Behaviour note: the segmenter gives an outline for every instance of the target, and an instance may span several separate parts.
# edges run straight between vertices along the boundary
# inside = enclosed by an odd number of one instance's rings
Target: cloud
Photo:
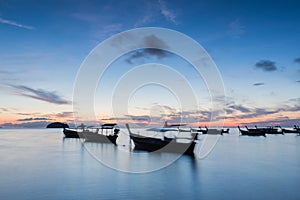
[[[300,63],[300,58],[296,58],[294,61],[294,62],[299,63]]]
[[[263,117],[264,119],[263,121],[259,122],[250,122],[255,124],[264,123],[270,123],[272,120],[269,120],[265,118],[270,118],[271,119],[275,117],[276,120],[273,120],[274,123],[277,119],[279,124],[283,123],[282,124],[282,125],[287,124],[288,120],[283,121],[279,120],[280,116],[281,116],[286,112],[299,112],[300,110],[300,98],[292,98],[294,99],[290,99],[286,102],[281,105],[279,105],[275,108],[247,108],[243,106],[239,106],[241,107],[235,105],[234,102],[226,109],[230,111],[226,113],[228,114],[225,119],[230,119],[240,121],[238,120],[245,119],[253,119]],[[237,110],[241,111],[243,113],[236,113]],[[279,115],[271,116],[275,114],[280,114]]]
[[[9,112],[9,109],[5,108],[0,108],[1,111],[4,112]]]
[[[136,60],[144,58],[144,59],[148,59],[152,57],[154,57],[158,59],[161,59],[165,57],[169,54],[168,52],[163,50],[150,48],[146,48],[148,49],[143,49],[137,50],[130,54],[126,61],[131,64]]]
[[[125,115],[128,116],[130,118],[132,119],[130,120],[137,121],[150,122],[151,121],[150,116],[144,115],[139,116],[131,115]]]
[[[243,125],[253,126],[256,125],[259,127],[272,126],[276,125],[280,125],[284,127],[293,127],[295,125],[299,124],[300,118],[292,119],[286,116],[275,119],[262,121],[256,121],[249,123],[240,123]]]
[[[52,92],[40,89],[34,89],[26,86],[20,85],[9,85],[12,87],[18,90],[18,94],[21,96],[29,97],[35,99],[51,103],[60,105],[65,104],[70,104],[71,102],[64,99],[58,95],[57,96],[56,92]]]
[[[176,14],[174,13],[175,12],[167,8],[165,1],[161,0],[158,0],[160,10],[161,14],[165,17],[165,19],[177,25],[179,23],[176,20]]]
[[[94,34],[98,37],[107,37],[111,35],[115,34],[119,32],[123,29],[123,25],[119,23],[115,23],[117,24],[111,24],[103,26],[100,31],[99,31]]]
[[[45,120],[43,121],[48,120],[52,120],[50,118],[46,118],[42,117],[34,118],[30,117],[32,118],[25,118],[16,120],[19,121],[38,121]]]
[[[62,113],[58,113],[54,115],[55,117],[62,118],[73,117],[73,112],[60,112]]]
[[[130,118],[126,117],[104,117],[106,118],[102,118],[101,120],[106,121],[126,121]]]
[[[22,28],[26,29],[31,30],[35,29],[35,27],[24,25],[17,23],[11,20],[4,19],[0,17],[0,23],[5,24],[6,24]]]
[[[235,111],[239,111],[243,113],[248,113],[252,111],[248,108],[244,106],[240,105],[229,105],[227,109],[233,112]]]
[[[258,62],[255,65],[256,68],[261,69],[264,71],[268,72],[272,71],[276,71],[277,69],[276,64],[275,66],[275,62],[268,60],[262,60]]]
[[[300,83],[300,80],[296,81],[296,82]]]
[[[145,4],[143,10],[143,16],[138,18],[137,22],[134,25],[134,27],[137,27],[151,22],[154,21],[156,14],[157,16],[158,11],[158,7],[156,1],[155,3],[151,1],[145,1]]]
[[[154,57],[158,59],[161,59],[173,55],[167,51],[161,49],[168,49],[168,45],[162,40],[156,36],[152,34],[153,35],[145,36],[141,45],[150,47],[152,46],[159,47],[157,48],[148,48],[137,50],[130,54],[126,60],[130,64],[134,62],[135,60],[143,58],[148,59],[152,57]]]
[[[257,82],[259,83],[254,83],[253,86],[261,86],[266,84],[262,82]]]
[[[239,19],[237,19],[229,23],[229,29],[228,34],[233,37],[236,38],[240,38],[241,35],[245,33],[245,27],[241,25]]]
[[[36,122],[27,122],[18,124],[12,123],[6,123],[0,124],[1,127],[8,128],[45,128],[49,123],[49,121],[38,121]]]

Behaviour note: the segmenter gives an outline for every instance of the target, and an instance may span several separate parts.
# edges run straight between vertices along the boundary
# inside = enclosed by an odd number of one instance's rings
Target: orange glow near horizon
[[[300,112],[284,112],[280,113],[277,113],[250,118],[237,118],[240,116],[229,116],[222,121],[202,122],[194,122],[188,123],[187,121],[187,126],[194,127],[204,126],[211,127],[235,127],[239,125],[248,125],[267,122],[266,124],[270,123],[270,125],[279,125],[283,122],[287,123],[290,119],[294,121],[298,119],[300,115]],[[4,123],[9,123],[19,125],[23,123],[42,122],[42,121],[51,123],[52,122],[62,122],[72,124],[75,122],[73,116],[71,112],[66,112],[66,115],[60,114],[39,114],[35,115],[34,113],[30,114],[18,114],[10,113],[4,116],[4,115],[0,116],[0,126],[5,127]],[[138,125],[149,126],[163,126],[164,120],[160,122],[149,122],[146,120],[138,120],[130,119],[130,117],[114,117],[106,116],[97,116],[97,123],[101,124],[104,123],[115,123],[122,124],[129,123]],[[168,117],[154,116],[158,118],[163,118],[174,123],[180,123],[172,120],[172,117]],[[45,118],[45,120],[30,120],[30,118],[41,118]],[[83,121],[89,122],[88,120],[81,120]],[[146,115],[140,115],[143,116],[148,116]],[[19,119],[24,119],[23,121]],[[289,124],[292,126],[293,124]],[[28,120],[25,119],[29,118]]]

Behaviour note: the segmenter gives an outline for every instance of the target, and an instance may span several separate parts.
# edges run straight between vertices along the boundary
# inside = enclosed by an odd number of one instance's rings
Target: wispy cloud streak
[[[30,30],[32,30],[36,28],[32,26],[29,26],[17,23],[17,22],[10,20],[4,19],[0,17],[0,23],[5,24],[6,24],[14,26],[21,28],[27,29]]]
[[[257,82],[259,83],[254,83],[253,86],[262,86],[266,84],[262,82]]]
[[[71,102],[64,99],[58,95],[57,96],[56,92],[47,91],[42,89],[34,89],[26,86],[20,85],[9,85],[12,87],[16,89],[17,89],[19,95],[43,101],[55,104],[60,104],[58,105],[65,104],[70,104]]]
[[[230,30],[228,31],[229,35],[235,38],[241,38],[239,37],[245,33],[245,27],[241,25],[239,19],[237,19],[229,23],[229,26]]]
[[[17,121],[40,121],[45,120],[43,121],[48,120],[52,120],[50,118],[40,117],[33,118],[31,117],[29,118],[18,119]]]
[[[165,1],[161,0],[157,1],[159,2],[160,10],[162,15],[169,21],[175,24],[178,24],[176,20],[176,14],[171,10],[167,8]]]

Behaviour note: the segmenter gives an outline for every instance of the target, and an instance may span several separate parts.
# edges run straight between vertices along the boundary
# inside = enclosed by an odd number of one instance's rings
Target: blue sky
[[[73,86],[77,73],[83,60],[96,45],[113,35],[132,28],[149,27],[160,27],[172,29],[183,33],[200,43],[208,52],[216,64],[223,78],[227,101],[227,114],[225,124],[232,125],[237,121],[241,123],[280,123],[286,125],[299,124],[300,99],[298,91],[300,86],[300,25],[299,1],[169,1],[165,0],[151,1],[20,1],[0,1],[0,88],[1,92],[0,107],[0,126],[27,126],[34,126],[58,120],[72,122],[73,118],[72,98]],[[173,56],[159,58],[152,55],[142,60],[137,60],[136,63],[156,62],[174,66],[180,71],[180,66],[189,67]],[[173,113],[179,111],[174,104],[168,105],[168,96],[158,102],[153,100],[145,101],[143,106],[147,107],[158,103],[165,107],[170,107],[169,112]],[[117,117],[124,119],[129,116],[110,116],[110,112],[101,112],[106,109],[96,104],[98,119]],[[149,115],[149,110],[139,113],[135,107],[141,107],[141,100],[130,105],[136,113],[132,111],[132,115],[143,117]],[[129,68],[135,66],[126,62],[126,55],[115,63]],[[186,108],[187,116],[194,117],[192,108]],[[208,114],[200,118],[203,122],[207,122]],[[205,91],[205,87],[199,86],[196,90]],[[150,86],[145,92],[155,92]],[[202,112],[207,113],[210,108],[203,108]],[[97,94],[95,98],[101,98],[101,94]],[[172,120],[176,122],[176,118],[168,117]],[[162,121],[161,116],[156,117]],[[113,76],[113,71],[108,77]],[[200,84],[195,80],[195,85]]]

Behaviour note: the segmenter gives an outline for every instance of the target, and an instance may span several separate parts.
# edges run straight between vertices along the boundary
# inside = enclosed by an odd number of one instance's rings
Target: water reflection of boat
[[[180,153],[190,155],[194,155],[194,150],[196,143],[198,133],[190,133],[191,137],[189,138],[174,138],[164,137],[163,139],[159,138],[144,136],[133,133],[131,131],[128,124],[126,124],[126,126],[130,135],[130,137],[134,144],[135,145],[134,149],[139,150],[143,150],[151,152],[167,152]]]
[[[246,127],[247,130],[245,130],[241,129],[238,125],[239,132],[240,130],[241,135],[254,136],[262,136],[266,137],[266,133],[259,129],[249,129]]]
[[[111,143],[116,144],[116,141],[118,137],[118,134],[120,130],[116,123],[108,123],[104,124],[99,127],[95,127],[91,126],[88,127],[82,124],[75,129],[63,128],[63,134],[64,132],[66,138],[81,138],[85,139],[86,142],[94,142],[107,143]]]

